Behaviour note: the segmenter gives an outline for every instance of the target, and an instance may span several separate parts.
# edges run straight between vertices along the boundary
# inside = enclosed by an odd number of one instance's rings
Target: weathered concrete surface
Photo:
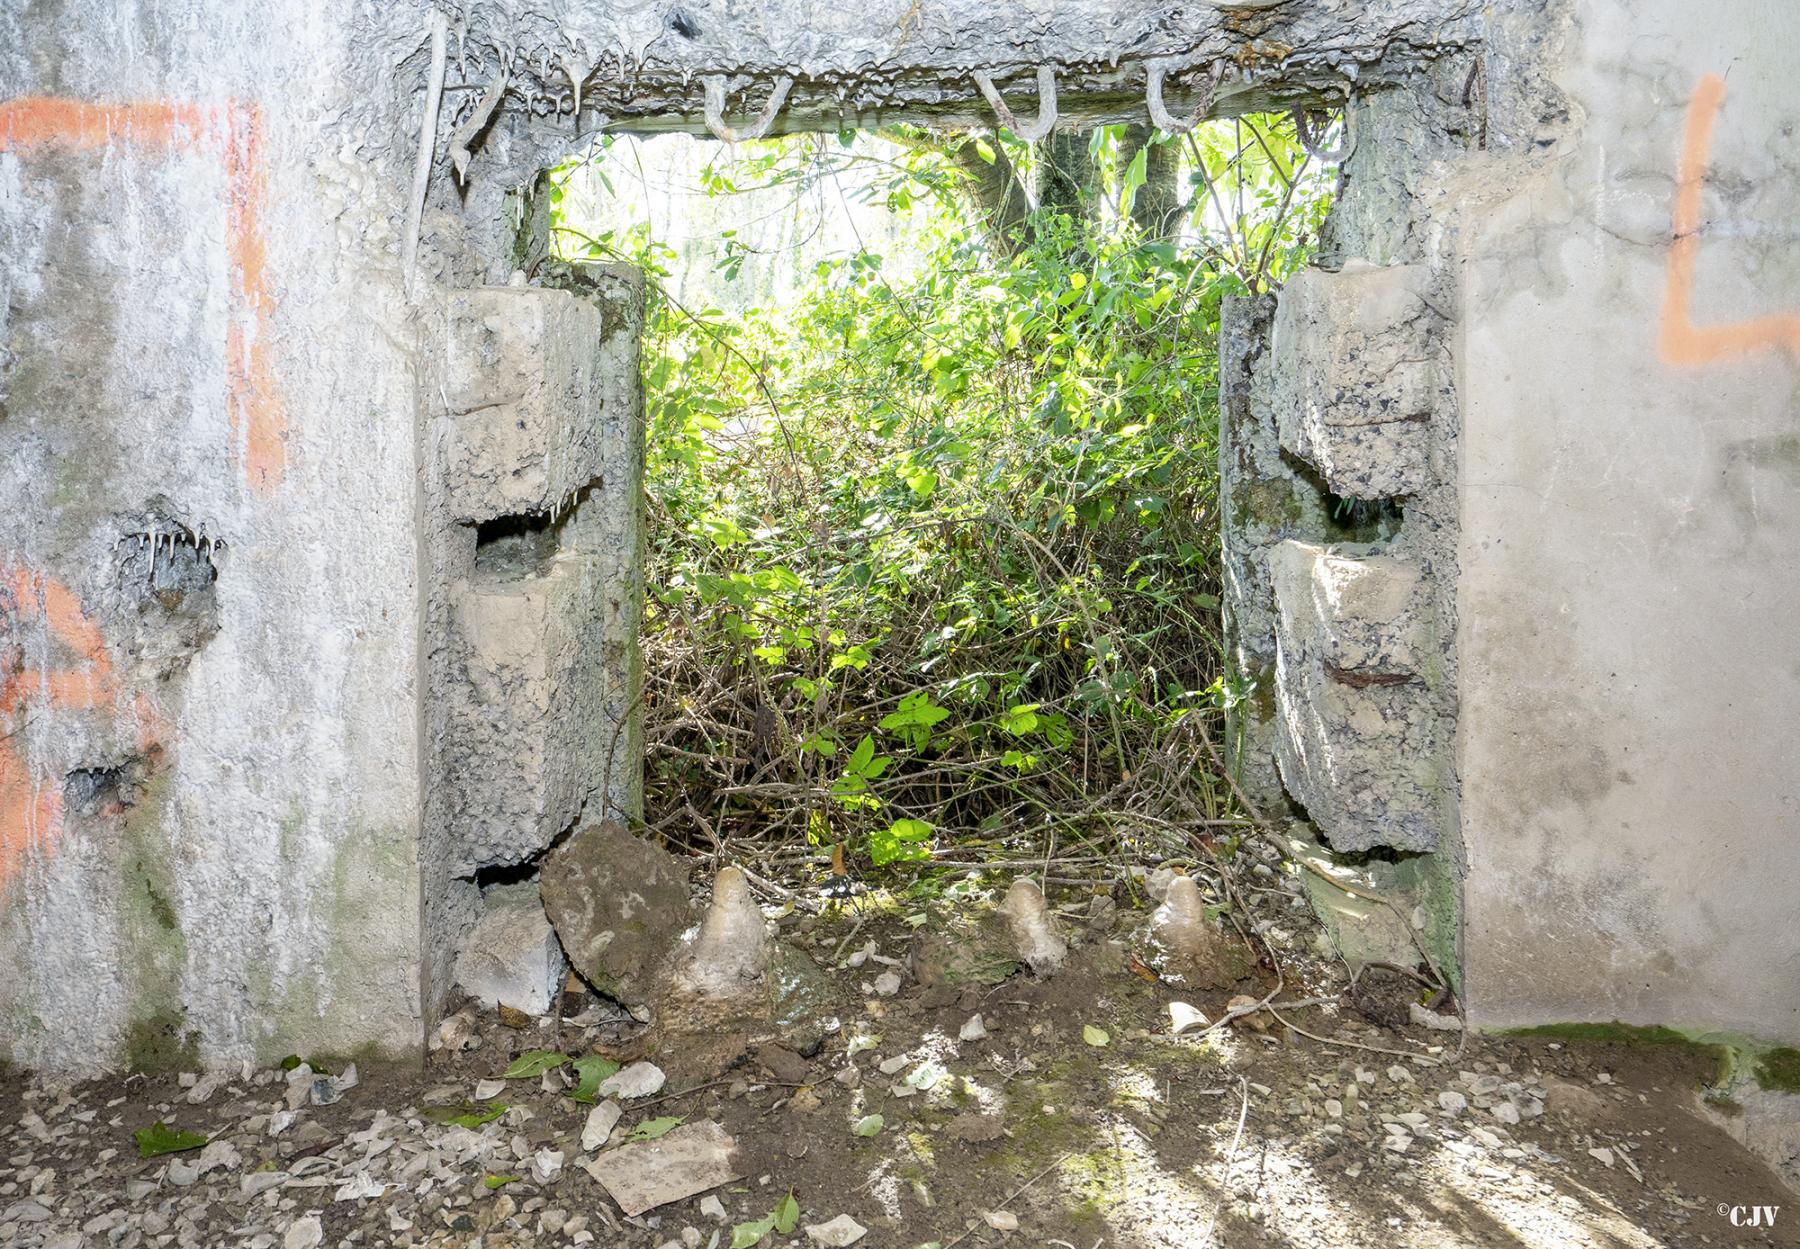
[[[1336,495],[1365,500],[1418,494],[1432,484],[1433,422],[1455,419],[1448,356],[1442,345],[1443,319],[1432,296],[1430,271],[1423,265],[1376,265],[1354,260],[1335,272],[1310,267],[1294,275],[1283,287],[1272,331],[1270,374],[1282,448],[1316,468]]]
[[[1473,1020],[1489,1027],[1557,1019],[1623,1020],[1800,1039],[1800,925],[1793,922],[1800,867],[1800,673],[1794,627],[1800,608],[1792,545],[1800,526],[1800,254],[1794,236],[1800,106],[1790,51],[1800,44],[1800,10],[1776,0],[1746,0],[1729,14],[1675,0],[1581,0],[1563,55],[1546,61],[1575,121],[1569,128],[1512,129],[1511,142],[1551,141],[1542,164],[1490,183],[1500,202],[1469,215],[1459,249],[1467,279],[1460,361],[1464,414],[1458,646],[1463,670],[1458,755],[1467,851],[1467,1003]]]
[[[448,509],[455,520],[472,523],[529,511],[559,516],[573,508],[577,495],[595,484],[602,472],[600,410],[605,402],[600,372],[601,312],[597,304],[564,291],[505,286],[451,292],[446,299],[442,369]]]
[[[549,4],[541,0],[502,0],[468,5],[467,37],[459,43],[459,79],[485,84],[494,78],[501,47],[511,59],[506,108],[540,118],[539,131],[572,133],[578,96],[589,132],[605,119],[629,129],[702,128],[702,75],[724,75],[728,85],[725,118],[735,126],[760,111],[779,73],[794,80],[775,130],[825,130],[931,118],[953,125],[992,125],[992,114],[974,88],[972,71],[988,71],[1022,117],[1033,117],[1036,67],[1055,66],[1061,80],[1060,113],[1079,121],[1145,120],[1145,59],[1168,62],[1168,107],[1177,114],[1189,111],[1193,83],[1182,81],[1185,71],[1221,62],[1233,69],[1218,91],[1220,110],[1235,112],[1326,92],[1338,97],[1352,75],[1364,83],[1400,82],[1425,61],[1477,38],[1482,5],[1470,0],[1393,0],[1378,6],[1347,0],[1268,6],[1177,3],[1172,0],[1057,0],[997,7],[972,0],[870,0],[852,5],[820,0],[744,4],[736,0],[648,0],[627,4]]]
[[[534,1015],[546,1014],[554,1004],[569,966],[545,912],[536,883],[527,881],[491,887],[482,896],[480,918],[464,939],[455,967],[457,987],[487,1007],[503,1005]]]
[[[265,5],[44,3],[0,6],[0,541],[0,1058],[46,1067],[229,1062],[294,1052],[417,1052],[421,1039],[419,905],[414,373],[393,247],[403,179],[390,147],[404,102],[385,74],[397,51],[374,26],[314,21],[314,5],[279,0]]]
[[[1288,540],[1270,552],[1269,562],[1278,606],[1276,692],[1279,721],[1277,752],[1283,781],[1333,847],[1342,853],[1384,846],[1410,851],[1434,851],[1445,838],[1451,783],[1443,725],[1427,679],[1440,650],[1423,587],[1425,572],[1420,563],[1370,547],[1323,547]]]

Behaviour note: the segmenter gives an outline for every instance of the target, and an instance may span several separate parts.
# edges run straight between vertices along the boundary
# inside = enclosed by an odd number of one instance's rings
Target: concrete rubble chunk
[[[1049,975],[1060,969],[1068,953],[1067,945],[1039,887],[1027,877],[1014,880],[1001,906],[1017,956],[1037,975]]]
[[[760,989],[768,967],[768,940],[765,920],[740,869],[728,866],[719,872],[714,883],[711,901],[697,937],[683,959],[677,976],[689,991],[703,995],[730,997],[751,989]]]
[[[457,814],[454,829],[458,871],[528,862],[578,819],[588,799],[611,729],[600,698],[607,679],[597,640],[603,635],[602,562],[593,553],[547,545],[541,553],[525,549],[476,560],[475,574],[459,584],[453,599],[452,624],[460,645],[460,673],[446,693],[449,716],[444,744],[448,803]],[[511,540],[494,540],[484,551],[501,552]]]
[[[600,1083],[598,1090],[599,1095],[627,1100],[649,1096],[661,1090],[667,1079],[661,1068],[647,1061],[640,1061],[629,1064]]]
[[[1277,758],[1284,783],[1337,852],[1385,846],[1414,852],[1436,849],[1444,826],[1449,769],[1443,717],[1430,684],[1433,634],[1423,569],[1416,561],[1364,546],[1329,547],[1287,540],[1271,551],[1270,566],[1278,605],[1276,687],[1278,714]]]
[[[866,1233],[866,1229],[847,1214],[841,1214],[827,1222],[820,1224],[806,1224],[804,1230],[809,1240],[828,1249],[844,1249],[862,1239]]]
[[[1230,939],[1207,914],[1197,883],[1191,876],[1179,875],[1171,880],[1164,900],[1151,917],[1151,938],[1158,951],[1163,976],[1175,983],[1202,989],[1226,989],[1253,972],[1254,962],[1241,942]]]
[[[465,940],[454,969],[458,986],[485,1007],[506,1006],[535,1016],[546,1014],[556,1001],[568,964],[544,908],[537,884],[529,881],[489,888],[482,896],[482,914]]]
[[[1377,266],[1353,260],[1336,273],[1312,266],[1292,276],[1281,291],[1271,339],[1271,392],[1283,448],[1315,467],[1336,494],[1361,500],[1416,495],[1432,485],[1431,442],[1433,421],[1449,417],[1453,401],[1450,364],[1442,343],[1443,321],[1426,266]]]
[[[688,921],[688,888],[683,864],[673,855],[611,820],[584,826],[545,856],[540,875],[540,890],[546,912],[574,968],[599,991],[631,1005],[645,1003]]]
[[[622,1109],[616,1102],[609,1100],[595,1105],[588,1113],[581,1135],[581,1147],[584,1152],[595,1152],[606,1145],[622,1114]]]
[[[678,1126],[657,1139],[625,1145],[599,1155],[588,1170],[628,1217],[635,1217],[657,1207],[688,1198],[743,1177],[737,1166],[736,1141],[715,1121],[705,1120]]]

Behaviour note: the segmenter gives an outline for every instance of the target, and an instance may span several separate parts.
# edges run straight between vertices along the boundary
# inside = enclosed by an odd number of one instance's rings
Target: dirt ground
[[[1543,1040],[1472,1038],[1398,1022],[1416,991],[1410,981],[1375,969],[1349,1008],[1340,964],[1294,956],[1275,1003],[1330,999],[1255,1017],[1200,1035],[1172,1036],[1170,1002],[1178,997],[1217,1021],[1233,992],[1179,993],[1134,960],[1137,911],[1087,924],[1066,968],[1048,979],[1021,973],[994,985],[876,985],[877,973],[904,967],[915,930],[897,910],[861,910],[855,900],[820,916],[788,914],[779,930],[838,980],[846,1007],[814,1057],[767,1046],[723,1071],[691,1070],[648,1035],[631,1040],[594,1003],[570,996],[561,1015],[515,1029],[484,1015],[463,1041],[416,1068],[367,1068],[335,1104],[285,1111],[286,1074],[252,1071],[203,1097],[193,1075],[111,1078],[59,1090],[0,1076],[5,1138],[0,1174],[0,1244],[23,1247],[404,1245],[731,1248],[738,1225],[768,1217],[791,1191],[801,1214],[793,1232],[770,1231],[764,1247],[831,1243],[807,1230],[848,1214],[872,1247],[1052,1245],[1072,1249],[1208,1246],[1618,1247],[1800,1244],[1800,1204],[1759,1161],[1694,1111],[1710,1059],[1688,1047],[1582,1046]],[[716,1121],[736,1140],[739,1181],[626,1219],[593,1176],[632,1126],[664,1116]],[[653,1096],[622,1100],[623,1117],[602,1151],[581,1149],[589,1108],[570,1099],[566,1070],[477,1089],[532,1049],[578,1054],[597,1049],[666,1066],[669,1084]],[[209,1150],[140,1159],[133,1132],[158,1121],[212,1138]],[[447,1103],[508,1107],[479,1127],[436,1122]],[[1260,997],[1276,987],[1268,966],[1236,989]],[[1775,1227],[1747,1225],[1758,1207],[1780,1207]],[[1085,903],[1061,899],[1079,922]]]

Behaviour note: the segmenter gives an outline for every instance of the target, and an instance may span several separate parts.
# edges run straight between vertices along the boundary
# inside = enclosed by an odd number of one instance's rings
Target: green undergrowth
[[[1236,205],[1223,224],[1199,212],[1197,233],[1175,242],[1144,234],[1128,215],[1144,160],[1086,188],[1080,209],[1042,209],[1003,247],[968,207],[950,151],[965,140],[921,137],[871,194],[897,212],[937,206],[920,261],[901,271],[865,249],[823,260],[791,305],[730,314],[675,299],[678,249],[640,229],[615,229],[552,212],[563,259],[630,259],[651,276],[644,362],[647,403],[646,824],[698,847],[844,848],[868,870],[954,855],[1000,860],[1053,847],[1091,863],[1156,840],[1186,848],[1186,827],[1233,813],[1204,741],[1221,740],[1223,711],[1244,694],[1221,664],[1216,336],[1221,299],[1302,263],[1325,205],[1322,190],[1290,186],[1305,158],[1274,128],[1253,145],[1240,127],[1235,151],[1216,135],[1192,146],[1214,202]],[[750,150],[726,176],[708,168],[709,186],[808,184],[837,141],[818,136]],[[728,246],[718,279],[729,282],[742,249]]]

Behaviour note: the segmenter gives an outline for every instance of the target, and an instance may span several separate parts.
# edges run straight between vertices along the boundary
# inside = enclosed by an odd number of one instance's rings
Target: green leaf
[[[774,1230],[784,1235],[792,1233],[798,1225],[801,1214],[801,1209],[791,1189],[777,1204],[772,1214]]]
[[[760,1220],[737,1224],[734,1228],[731,1243],[731,1249],[750,1249],[767,1237],[774,1228],[774,1218],[768,1217]]]
[[[857,1121],[852,1130],[854,1135],[867,1138],[876,1136],[882,1131],[885,1125],[885,1118],[879,1114],[871,1114],[863,1117]]]
[[[505,1104],[493,1103],[479,1106],[465,1103],[460,1105],[427,1106],[421,1110],[421,1117],[429,1122],[445,1125],[451,1125],[474,1129],[500,1118],[508,1108]]]
[[[544,1072],[561,1067],[569,1061],[567,1057],[559,1052],[546,1050],[533,1050],[521,1055],[511,1063],[502,1074],[502,1078],[509,1079],[527,1078],[541,1076]]]
[[[926,845],[931,839],[934,827],[925,821],[908,817],[897,818],[887,829],[872,833],[870,839],[870,856],[875,866],[883,866],[896,861],[919,860],[929,858],[930,851]]]
[[[875,751],[873,739],[866,734],[859,742],[846,765],[848,771],[855,773],[864,773],[873,759]]]
[[[636,1125],[624,1139],[626,1143],[654,1140],[664,1135],[683,1122],[683,1117],[665,1116],[648,1120]]]
[[[520,1177],[515,1175],[505,1174],[489,1174],[484,1177],[484,1186],[490,1191],[496,1190],[506,1185],[518,1182]]]
[[[578,1086],[568,1094],[572,1099],[583,1104],[592,1104],[597,1098],[599,1084],[620,1070],[620,1063],[600,1055],[588,1055],[572,1060],[572,1065],[578,1076]]]
[[[140,1158],[148,1158],[200,1148],[208,1144],[209,1136],[172,1128],[159,1121],[147,1128],[141,1129],[134,1133]]]
[[[1106,1047],[1110,1042],[1110,1036],[1108,1032],[1097,1026],[1089,1024],[1084,1026],[1082,1034],[1085,1043],[1093,1047]]]

